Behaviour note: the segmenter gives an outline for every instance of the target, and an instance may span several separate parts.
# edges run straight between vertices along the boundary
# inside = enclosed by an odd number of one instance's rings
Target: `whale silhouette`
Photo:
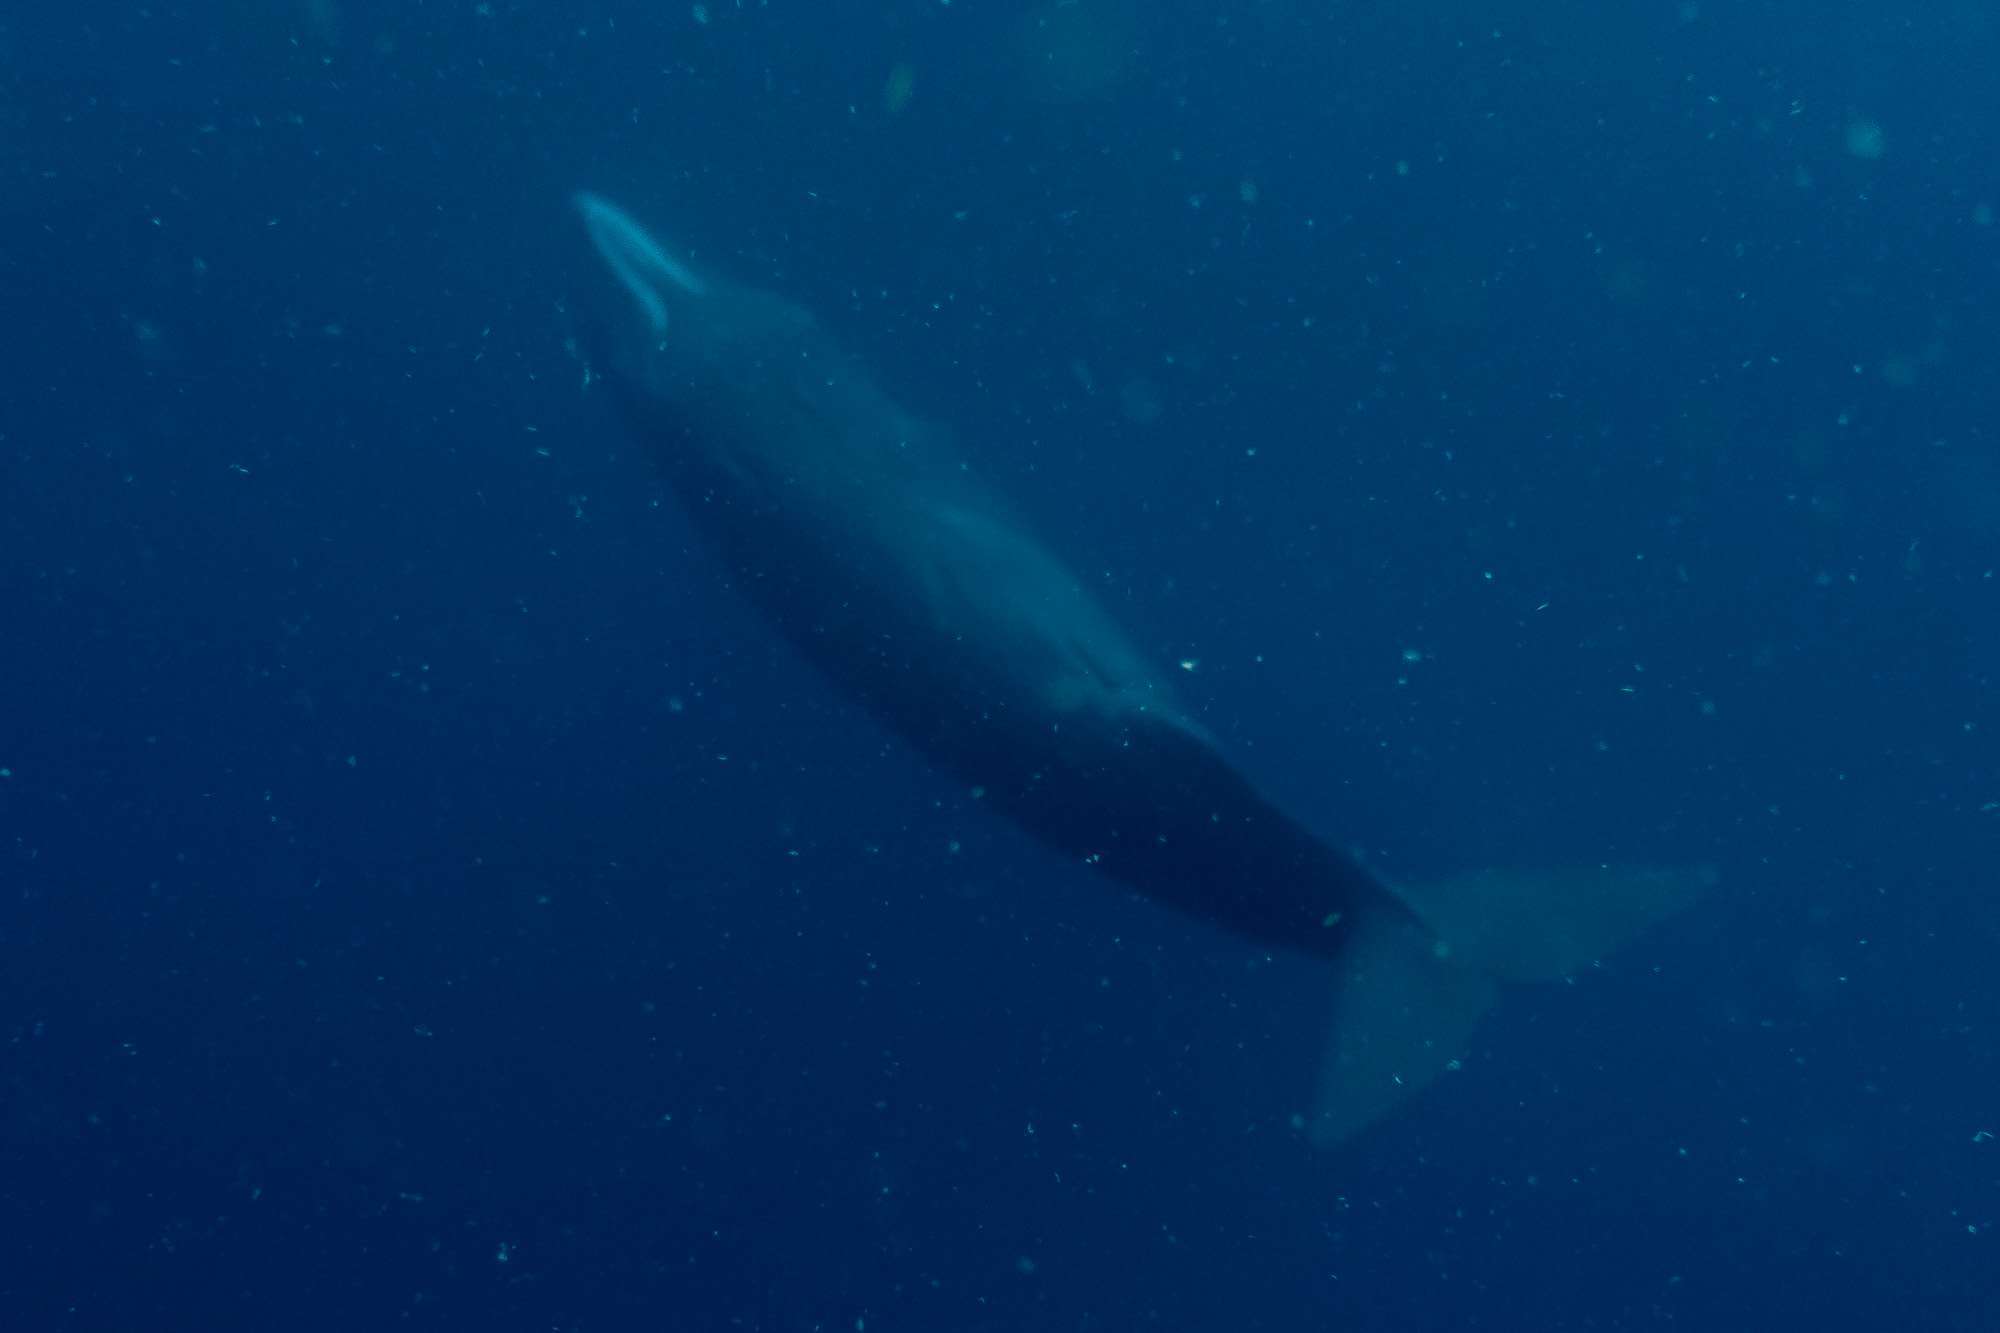
[[[680,259],[623,209],[587,192],[574,202],[610,281],[612,318],[596,329],[588,354],[737,587],[817,669],[1041,843],[1151,897],[1256,941],[1326,959],[1332,971],[1330,1014],[1306,1131],[1319,1144],[1335,1143],[1376,1120],[1452,1064],[1503,981],[1547,980],[1575,970],[1696,897],[1714,878],[1707,870],[1596,867],[1509,874],[1495,872],[1392,888],[1263,797],[1181,702],[1157,663],[1135,646],[1085,584],[956,452],[947,433],[907,412],[797,304]]]

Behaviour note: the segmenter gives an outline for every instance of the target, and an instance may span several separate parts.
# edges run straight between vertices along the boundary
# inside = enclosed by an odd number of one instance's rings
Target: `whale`
[[[1175,690],[1171,664],[1136,643],[1091,588],[940,426],[910,411],[804,307],[679,251],[606,196],[583,191],[572,201],[597,262],[590,328],[581,340],[591,382],[608,385],[624,428],[649,453],[728,580],[808,662],[921,756],[1041,844],[1094,873],[1255,943],[1323,961],[1328,995],[1296,1119],[1313,1144],[1336,1145],[1374,1123],[1456,1064],[1503,984],[1564,978],[1691,901],[1714,880],[1704,868],[1587,865],[1520,872],[1478,871],[1427,884],[1393,885],[1263,795]]]

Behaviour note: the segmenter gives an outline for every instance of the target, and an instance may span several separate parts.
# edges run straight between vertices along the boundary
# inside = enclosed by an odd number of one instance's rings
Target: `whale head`
[[[812,329],[809,313],[773,295],[698,270],[629,213],[601,195],[579,191],[573,201],[607,277],[610,297],[593,305],[592,357],[630,389],[663,405],[734,387],[769,375],[772,360]]]
[[[673,257],[636,219],[604,197],[588,191],[576,193],[574,200],[593,246],[631,302],[640,332],[662,341],[675,323],[676,307],[685,310],[708,295],[709,285],[684,263]]]

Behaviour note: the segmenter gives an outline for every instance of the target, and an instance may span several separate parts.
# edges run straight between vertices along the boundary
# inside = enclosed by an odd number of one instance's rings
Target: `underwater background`
[[[2000,1328],[2000,913],[1992,868],[2000,831],[2000,431],[1996,416],[2000,12],[1983,3],[1259,2],[255,0],[92,6],[33,0],[0,13],[0,1318],[5,1329],[1517,1330]],[[575,352],[574,299],[595,261],[567,202],[579,188],[610,195],[709,264],[809,306],[917,412],[942,422],[1163,663],[1237,762],[1291,811],[1392,878],[1600,860],[1718,867],[1713,896],[1570,984],[1511,992],[1450,1077],[1361,1139],[1316,1153],[1297,1129],[1326,1007],[1325,971],[1168,914],[1033,845],[827,687],[736,599]]]

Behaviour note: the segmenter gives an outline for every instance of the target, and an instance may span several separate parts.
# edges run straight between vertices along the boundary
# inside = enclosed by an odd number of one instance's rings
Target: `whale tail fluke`
[[[1551,981],[1575,972],[1696,900],[1717,881],[1714,870],[1595,867],[1528,873],[1488,872],[1396,890],[1416,918],[1380,910],[1360,914],[1339,960],[1334,1008],[1308,1132],[1317,1146],[1331,1146],[1360,1131],[1457,1063],[1477,1023],[1498,997],[1501,982]]]

